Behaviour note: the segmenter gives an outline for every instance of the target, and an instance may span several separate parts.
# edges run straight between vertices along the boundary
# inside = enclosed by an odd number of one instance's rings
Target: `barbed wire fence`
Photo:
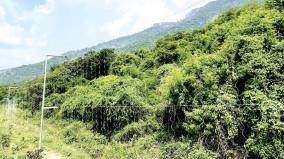
[[[220,118],[217,120],[222,120],[222,111],[228,111],[232,117],[238,129],[240,129],[242,137],[246,139],[247,135],[243,132],[245,128],[244,121],[241,120],[245,111],[248,113],[256,113],[261,111],[276,114],[275,118],[283,118],[283,113],[284,107],[283,103],[273,103],[251,104],[223,104],[218,103],[214,104],[206,104],[198,105],[194,104],[190,105],[182,105],[176,106],[172,105],[156,106],[151,105],[137,106],[135,104],[131,105],[115,105],[105,106],[107,105],[91,107],[92,105],[81,106],[88,110],[81,116],[77,114],[78,112],[66,114],[66,119],[79,119],[83,122],[87,122],[83,117],[91,117],[87,120],[92,123],[94,132],[100,133],[107,136],[112,137],[116,135],[120,131],[134,123],[145,127],[140,129],[136,127],[132,129],[128,129],[130,134],[125,134],[116,139],[123,143],[129,142],[136,138],[143,137],[143,135],[149,135],[158,131],[163,132],[172,136],[172,139],[178,139],[183,134],[176,129],[181,129],[179,126],[187,122],[186,120],[185,113],[189,112],[193,112],[197,110],[207,109],[213,113],[219,113]],[[215,145],[216,151],[219,151],[223,153],[232,146],[226,141],[228,135],[226,125],[221,125],[221,131],[217,139],[204,136],[203,129],[197,136],[198,142],[202,143],[208,147]],[[199,126],[212,122],[227,122],[225,121],[207,121],[209,116],[204,116],[201,113]],[[239,155],[248,156],[248,151],[244,146],[243,149],[238,150]],[[192,148],[190,144],[187,150],[182,152],[184,156],[188,155]],[[159,127],[154,127],[152,119],[154,118],[159,125]],[[214,131],[219,131],[217,127],[211,129]],[[141,110],[141,108],[146,108],[145,110]],[[215,111],[214,108],[220,108]],[[145,132],[138,132],[143,131]]]
[[[13,125],[15,120],[15,117],[17,109],[17,99],[12,93],[13,90],[17,89],[17,87],[9,87],[8,89],[8,93],[5,99],[4,106],[2,112],[3,110],[3,115],[7,121],[8,121],[10,125]]]

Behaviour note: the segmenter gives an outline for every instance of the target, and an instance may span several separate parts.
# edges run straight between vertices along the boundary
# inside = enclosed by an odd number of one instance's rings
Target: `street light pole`
[[[50,55],[46,55],[45,65],[44,76],[43,90],[42,99],[41,117],[40,125],[40,129],[39,144],[39,149],[43,148],[42,147],[43,131],[43,127],[44,121],[43,123],[44,117],[44,110],[47,109],[55,109],[58,107],[45,107],[45,102],[46,86],[47,70],[47,66],[48,58],[51,57],[63,57],[67,59],[67,56],[62,56]]]

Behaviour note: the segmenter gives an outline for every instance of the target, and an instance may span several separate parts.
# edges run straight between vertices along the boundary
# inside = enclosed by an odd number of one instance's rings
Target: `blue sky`
[[[143,30],[158,22],[169,21],[176,21],[181,19],[192,9],[203,5],[212,0],[0,0],[0,70],[3,69],[38,62],[44,59],[45,54],[61,54],[67,51],[93,46],[101,42],[107,41],[118,37],[135,33]]]

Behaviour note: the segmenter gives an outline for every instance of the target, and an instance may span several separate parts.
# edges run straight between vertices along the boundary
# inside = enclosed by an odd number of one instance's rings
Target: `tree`
[[[270,8],[274,8],[281,11],[284,9],[284,0],[266,0],[265,2],[266,6],[268,6]]]
[[[61,108],[60,113],[62,117],[67,118],[77,119],[85,121],[92,121],[94,126],[94,130],[106,135],[111,135],[115,131],[120,129],[126,125],[143,118],[146,113],[149,109],[148,103],[145,97],[146,91],[145,93],[144,84],[140,80],[129,77],[122,77],[111,75],[99,78],[93,81],[93,85],[89,86],[79,86],[68,91],[66,95],[66,99]]]
[[[138,67],[140,63],[140,58],[137,56],[133,54],[122,53],[118,55],[117,55],[113,62],[111,63],[110,72],[115,75],[121,75],[119,76],[127,75],[131,76],[135,78],[139,77],[139,74],[141,74],[138,68]]]

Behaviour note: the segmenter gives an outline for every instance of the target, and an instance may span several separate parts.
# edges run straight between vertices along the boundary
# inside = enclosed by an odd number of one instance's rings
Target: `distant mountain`
[[[102,43],[92,47],[84,49],[71,51],[64,54],[71,59],[79,57],[84,55],[89,51],[94,50],[96,51],[105,48],[114,48],[120,51],[133,51],[139,48],[150,48],[154,46],[155,40],[161,36],[172,33],[180,31],[187,31],[198,28],[204,26],[207,22],[212,20],[224,11],[233,7],[238,6],[245,3],[250,0],[217,0],[207,4],[203,7],[192,10],[183,20],[176,22],[159,23],[155,24],[151,27],[141,32],[131,35],[123,37],[117,39]],[[12,84],[17,83],[22,83],[42,75],[44,68],[44,62],[34,64],[22,66],[10,69],[2,70],[0,72],[0,85]],[[52,59],[48,62],[51,64],[58,64],[63,62],[63,59]]]

